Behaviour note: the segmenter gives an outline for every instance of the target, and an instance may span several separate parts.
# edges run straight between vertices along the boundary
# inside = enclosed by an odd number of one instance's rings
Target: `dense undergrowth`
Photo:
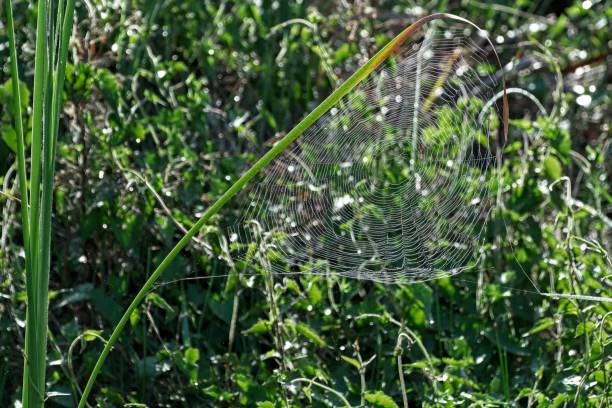
[[[134,315],[98,379],[93,393],[99,406],[288,406],[402,406],[404,392],[411,405],[540,406],[610,406],[612,303],[542,297],[535,290],[612,297],[612,198],[610,186],[610,22],[612,10],[604,1],[523,3],[493,6],[477,2],[432,1],[426,10],[409,2],[304,2],[294,3],[261,1],[260,7],[249,2],[112,1],[77,2],[75,30],[66,69],[65,103],[59,138],[51,262],[48,365],[48,406],[74,406],[108,334],[137,290],[183,232],[250,164],[388,39],[419,16],[434,11],[450,11],[472,19],[491,33],[506,68],[507,86],[523,88],[541,102],[544,112],[525,95],[510,94],[512,126],[504,157],[502,206],[491,220],[479,268],[454,277],[415,285],[389,286],[331,276],[270,277],[263,264],[235,260],[223,227],[238,217],[244,204],[238,199],[212,221],[168,269],[162,283],[188,277],[229,276],[176,282],[158,287]],[[20,398],[25,309],[23,260],[14,151],[15,147],[9,69],[4,62],[0,77],[0,166],[2,226],[0,246],[0,406],[13,406]],[[25,2],[16,2],[14,11],[21,54],[22,104],[28,107],[32,87],[34,7]],[[7,56],[5,26],[0,26],[0,53]]]

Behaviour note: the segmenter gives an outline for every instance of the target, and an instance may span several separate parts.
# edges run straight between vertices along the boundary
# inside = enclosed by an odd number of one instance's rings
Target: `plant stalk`
[[[47,1],[39,0],[37,7],[37,17],[34,82],[32,109],[32,135],[30,173],[30,195],[31,205],[29,213],[29,254],[30,258],[29,263],[30,269],[26,271],[26,286],[28,290],[26,321],[26,339],[24,363],[24,381],[22,395],[22,403],[25,408],[43,406],[44,398],[44,393],[46,350],[46,325],[43,333],[40,333],[40,288],[38,240],[38,226],[41,156],[44,127],[44,107],[46,70],[47,64],[46,13]]]

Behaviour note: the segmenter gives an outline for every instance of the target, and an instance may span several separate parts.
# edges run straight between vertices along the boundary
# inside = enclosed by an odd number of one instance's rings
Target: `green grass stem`
[[[10,63],[9,67],[11,75],[13,114],[15,122],[15,130],[17,142],[17,160],[19,181],[21,200],[21,208],[22,232],[26,264],[25,267],[27,277],[31,274],[31,268],[30,264],[31,256],[29,237],[29,211],[28,188],[25,158],[25,145],[21,104],[21,97],[19,76],[12,6],[12,0],[6,0],[5,4],[5,8],[9,41]],[[26,386],[29,376],[27,360],[24,364],[23,382],[24,386],[22,400],[27,403],[28,397],[28,387]],[[28,346],[31,342],[31,332],[26,332],[25,351],[26,355],[30,355]],[[32,295],[32,290],[31,279],[26,279],[26,292],[29,299]],[[27,316],[31,311],[30,307],[27,309]],[[31,319],[26,316],[26,321]]]

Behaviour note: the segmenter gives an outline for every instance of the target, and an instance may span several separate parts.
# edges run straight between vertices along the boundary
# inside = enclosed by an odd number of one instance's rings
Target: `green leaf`
[[[277,129],[278,126],[276,121],[273,115],[269,111],[265,110],[263,110],[262,114],[268,124],[273,130]]]
[[[324,340],[309,326],[303,323],[297,323],[296,328],[297,332],[311,340],[320,347],[322,347],[326,344]]]
[[[593,373],[592,376],[597,382],[601,384],[605,384],[606,382],[606,375],[602,370],[598,370]]]
[[[578,337],[584,334],[588,334],[592,332],[595,327],[595,324],[591,321],[585,321],[587,322],[583,322],[579,323],[576,329],[575,337]]]
[[[243,374],[236,374],[233,378],[234,382],[237,384],[240,389],[246,393],[248,393],[250,389],[251,389],[257,386],[257,384],[250,378]]]
[[[136,324],[137,324],[140,319],[140,309],[134,309],[130,316],[130,323],[133,328]]]
[[[200,354],[199,349],[195,348],[188,348],[184,354],[186,363],[193,364],[193,365],[197,364],[200,358]]]
[[[148,356],[143,359],[138,361],[136,364],[136,373],[140,378],[145,379],[151,380],[158,376],[161,372],[161,366],[159,361],[157,357],[153,356]]]
[[[546,317],[546,318],[541,319],[531,330],[523,335],[523,337],[525,337],[541,332],[554,325],[555,323],[554,319],[550,317]]]
[[[408,312],[408,318],[410,322],[410,327],[424,327],[426,322],[426,317],[425,313],[422,308],[422,307],[415,303],[410,308]]]
[[[308,289],[308,294],[310,301],[314,307],[316,305],[322,300],[322,295],[320,290],[316,282],[313,282],[309,288]]]
[[[350,46],[349,43],[343,43],[336,51],[334,57],[334,59],[336,63],[340,63],[349,58],[351,54]]]
[[[102,339],[101,335],[103,331],[99,330],[93,330],[89,329],[82,333],[83,334],[82,338],[86,341],[93,341],[97,339]]]
[[[73,303],[91,299],[91,292],[94,287],[91,283],[83,283],[85,284],[78,285],[70,292],[64,296],[62,298],[55,307],[60,308]]]
[[[120,320],[121,316],[121,308],[119,304],[110,296],[101,289],[97,288],[91,291],[91,300],[95,308],[102,317],[110,323],[114,325]]]
[[[233,299],[224,299],[220,296],[216,296],[210,300],[208,305],[211,310],[215,316],[226,323],[230,323],[233,311]]]
[[[364,397],[367,402],[371,404],[375,407],[386,408],[399,408],[399,406],[394,402],[392,398],[381,391],[374,392],[366,392]]]
[[[271,327],[271,323],[269,321],[265,320],[259,320],[249,328],[243,331],[242,333],[245,334],[258,334],[265,333],[269,331]]]
[[[558,407],[562,406],[565,401],[568,400],[568,395],[566,394],[560,394],[556,396],[553,401],[552,407]]]
[[[551,180],[556,180],[563,176],[562,166],[558,159],[553,156],[547,156],[544,160],[543,164],[546,176]]]
[[[11,127],[3,124],[0,130],[2,137],[2,139],[11,150],[15,153],[17,152],[17,139],[15,130]]]
[[[172,313],[174,312],[173,308],[169,305],[165,299],[164,299],[159,295],[153,292],[152,292],[147,295],[146,300],[149,302],[162,309]]]
[[[12,84],[12,80],[9,78],[0,88],[0,101],[14,116],[14,112],[12,100],[12,91],[13,89]],[[21,108],[24,113],[30,104],[30,98],[31,94],[27,86],[24,82],[19,81],[19,85]]]
[[[117,81],[114,75],[108,70],[104,68],[97,70],[95,78],[99,89],[109,103],[108,105],[115,108],[119,106],[118,105],[120,100],[119,95],[119,86]]]
[[[301,296],[301,292],[296,282],[292,279],[286,278],[285,282],[287,289],[297,296]]]
[[[358,360],[347,356],[342,355],[341,357],[342,359],[356,368],[359,369],[361,368],[361,365]]]

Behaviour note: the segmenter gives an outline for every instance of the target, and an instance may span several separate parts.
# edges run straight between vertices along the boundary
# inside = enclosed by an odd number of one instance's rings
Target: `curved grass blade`
[[[30,171],[30,197],[31,205],[29,213],[29,263],[30,269],[26,271],[26,287],[30,289],[27,302],[26,333],[26,339],[24,363],[24,379],[22,399],[23,406],[27,408],[42,406],[44,401],[44,371],[46,356],[46,349],[43,345],[42,339],[46,336],[46,326],[43,334],[38,331],[40,317],[38,311],[40,306],[39,297],[40,290],[39,286],[38,249],[37,245],[41,159],[42,143],[44,127],[44,112],[45,84],[48,53],[46,41],[46,13],[47,5],[45,1],[39,0],[37,7],[37,18],[35,60],[34,85],[32,107],[32,137]]]

